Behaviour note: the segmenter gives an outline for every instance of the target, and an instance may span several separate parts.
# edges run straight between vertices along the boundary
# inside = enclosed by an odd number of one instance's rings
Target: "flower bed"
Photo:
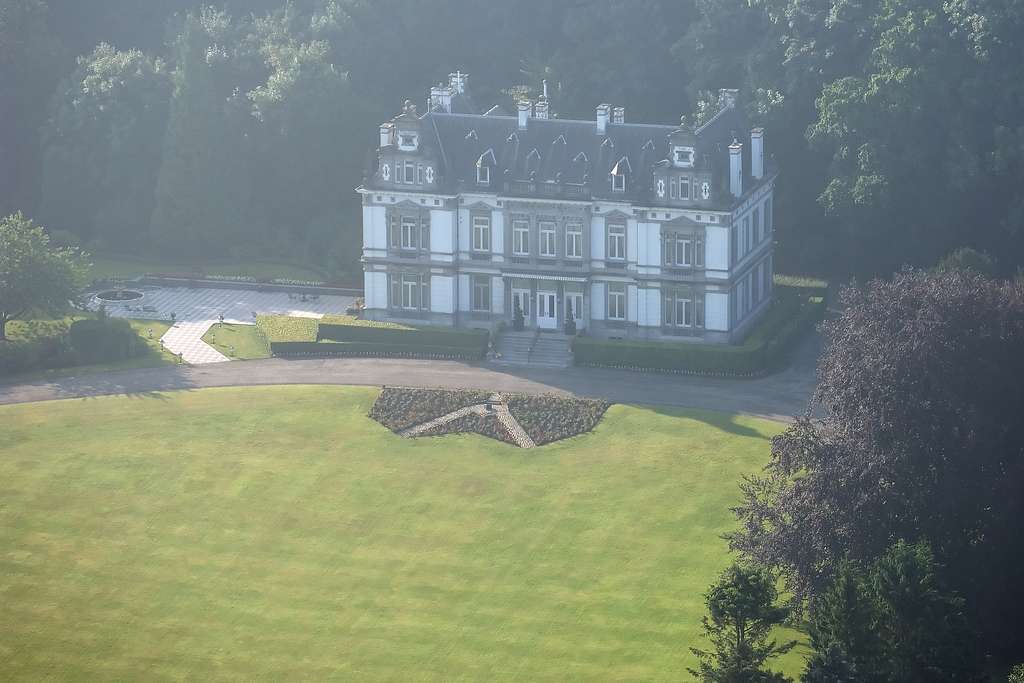
[[[501,394],[512,415],[536,445],[543,445],[591,431],[599,422],[610,405],[608,401],[549,395]],[[473,390],[449,390],[388,387],[382,391],[370,412],[370,416],[393,431],[400,432],[443,416],[465,407],[486,403],[493,393]],[[460,433],[475,433],[511,444],[516,443],[495,416],[470,414],[444,424],[438,425],[420,434],[426,436]]]
[[[381,392],[370,412],[370,417],[396,432],[427,422],[467,406],[486,402],[491,392],[481,391],[401,388],[385,387]]]
[[[608,401],[550,395],[533,395],[513,394],[508,396],[508,409],[538,446],[588,432],[595,428],[610,405]]]

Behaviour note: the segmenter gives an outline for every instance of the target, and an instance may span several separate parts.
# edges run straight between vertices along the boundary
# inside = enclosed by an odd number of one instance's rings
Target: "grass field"
[[[259,262],[220,263],[208,264],[173,261],[162,261],[121,256],[93,255],[90,260],[94,264],[89,276],[95,279],[118,278],[133,278],[149,273],[190,273],[198,266],[206,275],[227,276],[243,276],[267,279],[282,278],[300,280],[320,281],[324,279],[324,274],[315,268],[286,264]]]
[[[243,360],[266,358],[270,356],[266,342],[260,337],[255,325],[246,325],[226,323],[216,323],[203,335],[202,340],[229,358]]]
[[[698,638],[704,590],[728,560],[721,534],[734,526],[728,507],[738,498],[737,479],[761,467],[778,424],[713,413],[614,406],[594,432],[527,452],[470,434],[403,441],[365,416],[377,392],[366,388],[274,387],[202,390],[0,407],[0,666],[4,679],[192,679],[521,680],[682,680]],[[780,667],[797,674],[802,657],[792,652]]]
[[[38,370],[32,370],[11,375],[0,375],[0,384],[32,381],[42,379],[51,379],[110,371],[157,366],[176,363],[176,357],[161,347],[159,341],[170,327],[170,322],[155,320],[129,320],[130,324],[146,342],[150,351],[144,355],[122,360],[104,363]],[[12,341],[31,341],[46,337],[58,336],[66,332],[74,319],[86,317],[79,315],[74,318],[39,319],[26,321],[16,320],[8,323],[7,334]]]

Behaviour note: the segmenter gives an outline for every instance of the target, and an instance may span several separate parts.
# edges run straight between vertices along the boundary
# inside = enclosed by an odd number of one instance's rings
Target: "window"
[[[690,327],[694,326],[695,310],[692,294],[689,290],[669,290],[664,296],[664,316],[663,325],[670,327]]]
[[[389,218],[388,231],[388,244],[390,249],[399,249],[401,244],[401,236],[400,219],[397,214],[391,214]]]
[[[741,256],[745,255],[750,251],[751,245],[750,222],[750,216],[745,216],[742,222],[741,239]]]
[[[689,178],[679,178],[678,191],[678,195],[679,199],[684,200],[690,199],[690,183]]]
[[[614,260],[625,260],[626,256],[625,231],[625,225],[619,224],[610,224],[608,227],[608,245],[607,258]]]
[[[406,161],[404,164],[405,174],[405,178],[404,182],[408,184],[415,183],[414,170],[415,165],[410,161]]]
[[[772,199],[768,198],[765,202],[764,207],[765,235],[770,235],[773,229]]]
[[[472,276],[472,310],[480,312],[489,312],[491,309],[491,285],[489,276]]]
[[[566,244],[565,255],[569,258],[581,258],[583,254],[582,250],[583,232],[582,224],[578,223],[569,223],[566,227]]]
[[[674,160],[677,166],[689,167],[693,165],[693,158],[694,150],[690,147],[674,147]]]
[[[674,200],[677,196],[677,179],[673,176],[670,181],[670,198]]]
[[[608,283],[608,304],[607,317],[611,320],[624,320],[626,316],[626,306],[625,285],[617,283]]]
[[[413,217],[403,216],[401,219],[401,248],[407,250],[416,250],[419,246],[417,220]]]
[[[615,192],[625,192],[625,175],[621,173],[617,174],[614,174],[611,176],[612,180],[612,190]]]
[[[555,223],[551,222],[543,221],[539,223],[540,255],[544,257],[556,257],[556,244]]]
[[[390,276],[391,286],[391,307],[409,310],[429,310],[429,277],[413,274],[394,274]]]
[[[669,266],[684,267],[704,267],[704,237],[681,233],[668,233],[664,240],[664,263]]]
[[[489,216],[481,215],[475,215],[472,219],[472,250],[488,252],[491,250],[491,224]]]
[[[513,221],[513,255],[529,255],[529,223],[526,221]]]
[[[759,208],[755,208],[752,215],[753,227],[753,242],[755,246],[760,243],[762,238],[761,229],[761,221],[760,210]]]
[[[490,179],[490,170],[489,166],[483,165],[477,165],[477,183],[483,185],[489,185]]]
[[[422,165],[418,163],[417,168],[417,176],[416,181],[419,185],[424,183],[424,169]]]
[[[405,148],[416,148],[417,139],[416,135],[409,133],[403,133],[399,135],[400,143],[400,147]]]

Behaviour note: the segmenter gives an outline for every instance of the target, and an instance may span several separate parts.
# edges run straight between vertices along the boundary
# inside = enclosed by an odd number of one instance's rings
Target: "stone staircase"
[[[569,337],[559,332],[530,330],[518,331],[509,330],[501,334],[497,343],[497,350],[500,355],[494,362],[498,364],[556,368],[564,368],[572,365],[572,356],[569,345]]]

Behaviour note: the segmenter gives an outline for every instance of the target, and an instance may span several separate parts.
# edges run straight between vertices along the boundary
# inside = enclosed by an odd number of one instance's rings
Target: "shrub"
[[[318,321],[313,318],[294,317],[274,315],[259,315],[256,324],[260,333],[267,342],[315,342],[317,338]]]
[[[610,405],[608,401],[550,395],[536,395],[513,394],[508,396],[508,407],[512,414],[537,445],[542,445],[588,432],[594,429],[600,421]]]
[[[368,415],[390,429],[397,432],[447,414],[464,407],[485,402],[491,394],[485,391],[425,389],[384,387]]]
[[[105,319],[87,319],[75,321],[69,329],[68,335],[71,346],[83,362],[90,363],[124,359],[144,355],[149,349],[145,342],[135,331],[127,321],[122,319],[107,318]]]
[[[791,294],[782,294],[763,320],[742,345],[733,346],[711,344],[629,341],[611,341],[588,338],[577,338],[573,347],[576,363],[582,365],[636,368],[675,372],[686,372],[745,376],[761,374],[773,369],[783,362],[799,337],[821,320],[824,312],[824,300],[819,297],[804,298]]]

